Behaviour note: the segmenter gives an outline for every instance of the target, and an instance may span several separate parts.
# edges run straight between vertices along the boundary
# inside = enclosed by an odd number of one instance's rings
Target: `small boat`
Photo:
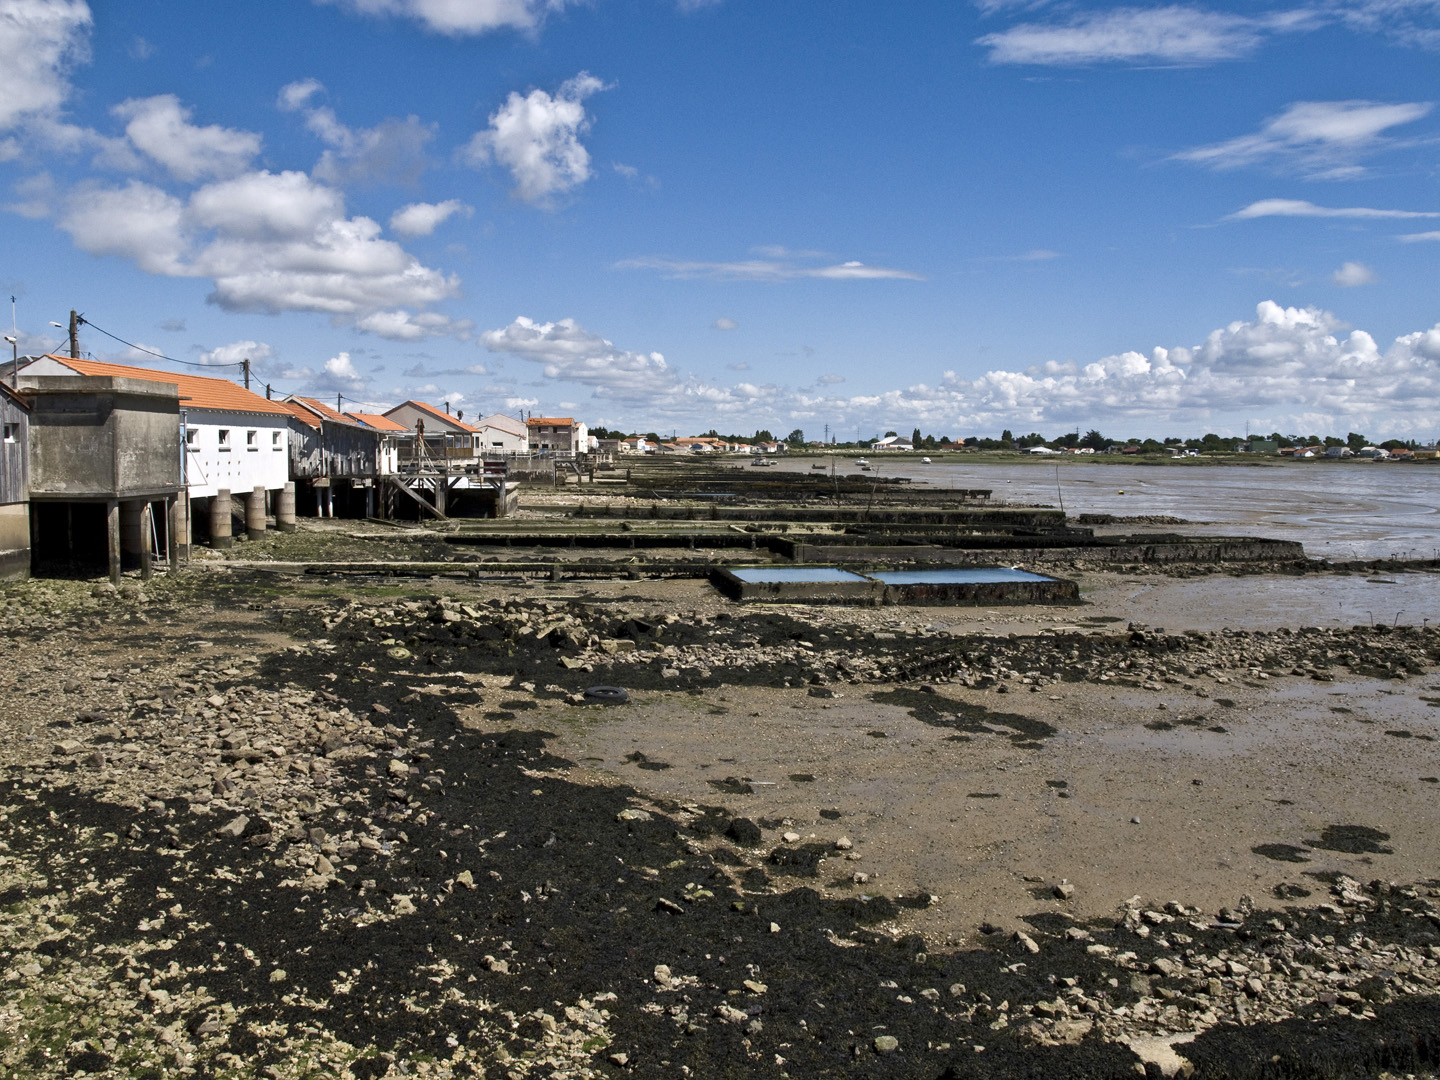
[[[860,470],[865,472],[872,471],[872,466],[868,463],[863,463],[859,465]]]
[[[930,464],[932,460],[928,457],[922,457],[921,463],[926,464]]]
[[[815,463],[811,465],[811,470],[823,470],[827,468],[826,464],[820,463]]]
[[[864,466],[868,465],[868,461],[863,457],[856,460],[855,464],[859,466]]]
[[[752,467],[771,467],[776,463],[772,460],[756,457],[750,463]]]

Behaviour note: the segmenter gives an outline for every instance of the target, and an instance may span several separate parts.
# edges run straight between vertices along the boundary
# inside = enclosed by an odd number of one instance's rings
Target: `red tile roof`
[[[371,427],[382,431],[399,432],[405,432],[409,430],[401,424],[381,414],[357,413],[352,412],[344,414],[349,418]]]
[[[297,401],[283,401],[278,404],[283,405],[287,411],[302,422],[316,430],[321,430],[321,419]]]
[[[574,424],[574,419],[569,417],[553,418],[547,418],[543,417],[539,418],[532,417],[526,421],[528,425],[558,425],[565,426]]]
[[[425,402],[414,400],[408,400],[395,408],[398,408],[409,405],[428,413],[445,422],[467,431],[478,433],[478,429],[460,420],[453,415],[441,409],[435,407]]]
[[[290,416],[290,410],[279,402],[268,400],[226,379],[185,374],[179,374],[123,365],[78,359],[50,354],[46,358],[56,361],[81,375],[137,379],[173,384],[178,388],[181,405],[185,407]]]
[[[290,395],[290,400],[300,403],[329,420],[346,423],[354,423],[351,419],[344,414],[316,399],[297,395]]]

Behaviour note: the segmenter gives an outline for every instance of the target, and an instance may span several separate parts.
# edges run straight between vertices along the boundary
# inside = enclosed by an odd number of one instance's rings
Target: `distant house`
[[[899,436],[888,436],[871,444],[871,451],[909,451],[915,449],[910,439]]]
[[[426,453],[433,460],[469,462],[479,458],[478,429],[448,411],[418,400],[408,400],[382,414],[416,434],[416,441],[410,445],[418,447],[418,441],[422,434]]]
[[[1325,457],[1333,459],[1347,458],[1355,456],[1353,451],[1347,446],[1332,446],[1325,449]]]
[[[1058,455],[1063,452],[1041,445],[1030,447],[1025,451],[1032,455],[1048,456],[1049,455]]]
[[[375,489],[383,470],[382,446],[390,437],[312,398],[292,394],[282,402],[293,414],[289,440],[291,478],[297,482],[297,511],[308,508],[312,491],[316,516],[335,516],[337,495],[341,500],[344,516],[358,515],[373,516],[375,508]]]
[[[500,413],[495,413],[477,420],[475,425],[484,454],[522,455],[530,452],[528,425],[519,419]]]
[[[1383,448],[1375,446],[1365,446],[1354,455],[1357,457],[1378,460],[1385,460],[1391,457],[1391,452]]]
[[[529,448],[532,453],[573,454],[589,452],[589,437],[588,426],[569,417],[530,417],[527,422]]]
[[[8,386],[0,381],[0,471],[0,581],[28,576],[31,560],[31,546],[29,500],[29,405]]]
[[[380,449],[380,471],[382,475],[389,475],[398,472],[399,445],[403,442],[413,442],[413,433],[400,424],[380,414],[348,412],[343,415],[377,431],[382,437]]]

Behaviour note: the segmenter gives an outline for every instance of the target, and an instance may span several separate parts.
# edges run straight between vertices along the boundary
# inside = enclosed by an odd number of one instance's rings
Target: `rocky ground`
[[[1361,680],[1422,694],[1440,659],[1440,633],[1430,625],[1165,632],[1085,613],[984,616],[1007,630],[894,628],[894,612],[736,609],[715,598],[678,605],[659,592],[434,582],[395,589],[262,579],[215,568],[119,590],[86,582],[33,582],[0,592],[0,1076],[679,1076],[1116,1077],[1155,1073],[1234,1077],[1432,1075],[1440,1048],[1440,882],[1421,872],[1372,879],[1393,845],[1387,832],[1350,822],[1262,857],[1313,868],[1290,885],[1206,906],[1158,891],[1095,910],[1068,880],[1037,879],[1024,916],[980,924],[950,897],[867,877],[881,846],[822,809],[813,823],[745,811],[746,775],[709,776],[710,799],[665,795],[666,763],[633,758],[634,781],[562,756],[567,741],[605,737],[593,718],[627,711],[584,703],[586,687],[617,684],[655,708],[723,693],[773,692],[817,707],[858,698],[905,710],[949,738],[993,740],[1040,761],[1058,732],[1094,719],[1038,707],[1063,691],[1213,696]],[[1431,724],[1407,724],[1417,766],[1432,750]],[[1185,733],[1178,709],[1154,721]],[[934,933],[936,910],[945,910],[952,932]]]

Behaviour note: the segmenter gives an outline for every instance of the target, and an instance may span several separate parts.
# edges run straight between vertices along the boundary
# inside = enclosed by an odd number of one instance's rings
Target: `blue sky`
[[[216,366],[248,355],[275,390],[313,392],[375,407],[416,396],[479,414],[528,410],[639,430],[834,430],[844,439],[885,429],[955,435],[1098,428],[1114,435],[1341,431],[1433,438],[1440,423],[1440,307],[1437,303],[1440,5],[1436,0],[1359,0],[1261,5],[682,0],[292,0],[288,2],[0,0],[0,189],[5,285],[17,298],[21,351],[55,347],[68,310],[149,351]],[[153,362],[87,326],[81,347],[101,359]]]

